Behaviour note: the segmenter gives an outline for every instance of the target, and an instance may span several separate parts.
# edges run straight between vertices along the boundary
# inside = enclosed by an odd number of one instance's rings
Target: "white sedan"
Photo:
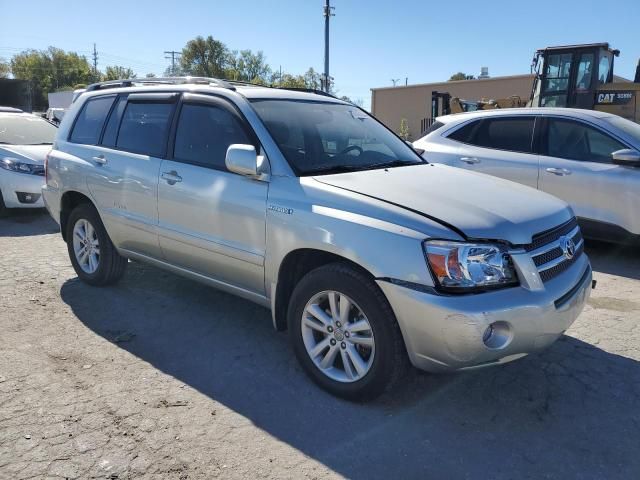
[[[53,124],[39,117],[13,109],[0,108],[0,217],[7,214],[9,208],[43,208],[44,204],[41,195],[41,189],[45,181],[44,177],[45,173],[44,161],[47,154],[51,149],[57,130]]]
[[[607,241],[624,242],[640,239],[640,125],[615,115],[597,111],[561,108],[517,108],[470,112],[439,117],[424,137],[414,142],[414,148],[425,150],[424,157],[430,162],[446,164],[511,180],[552,194],[568,202],[579,218],[586,235]],[[475,192],[463,192],[472,196]]]

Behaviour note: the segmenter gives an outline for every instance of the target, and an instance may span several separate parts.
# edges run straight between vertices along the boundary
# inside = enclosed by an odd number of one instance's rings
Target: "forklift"
[[[597,110],[618,115],[640,124],[640,103],[637,99],[640,95],[640,61],[637,66],[634,82],[616,82],[614,78],[614,59],[620,54],[619,50],[611,49],[608,43],[589,44],[549,47],[536,51],[532,62],[531,69],[535,76],[528,105],[535,107],[564,107]]]

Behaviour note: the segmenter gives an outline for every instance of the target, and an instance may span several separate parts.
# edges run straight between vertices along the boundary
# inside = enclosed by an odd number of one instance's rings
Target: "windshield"
[[[616,128],[623,131],[628,135],[632,137],[634,142],[636,146],[640,148],[640,125],[627,119],[617,116],[611,116],[604,119]]]
[[[407,144],[394,135],[375,119],[356,107],[342,104],[323,102],[284,100],[252,100],[252,105],[296,174],[300,176],[384,168],[425,163]]]
[[[0,144],[25,145],[31,145],[52,144],[57,132],[57,128],[49,122],[35,116],[27,115],[7,115],[5,116],[0,116]]]

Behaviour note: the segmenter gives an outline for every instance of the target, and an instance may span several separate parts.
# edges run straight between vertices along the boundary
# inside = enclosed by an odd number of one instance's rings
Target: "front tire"
[[[290,301],[288,312],[288,327],[295,354],[306,372],[317,384],[334,395],[346,399],[360,401],[370,400],[395,386],[408,368],[408,359],[400,330],[391,307],[379,287],[365,274],[345,263],[334,263],[316,269],[305,275],[295,288]]]
[[[69,256],[73,267],[79,278],[90,285],[102,286],[115,283],[124,275],[128,260],[118,254],[107,233],[96,209],[91,204],[81,204],[71,212],[67,224],[66,238]]]

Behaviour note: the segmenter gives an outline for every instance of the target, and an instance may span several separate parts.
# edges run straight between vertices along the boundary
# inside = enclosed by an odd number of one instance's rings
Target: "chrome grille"
[[[551,230],[535,235],[531,244],[525,246],[525,250],[529,252],[543,282],[550,280],[567,269],[581,256],[584,251],[584,241],[578,225],[577,220],[574,218],[568,222]],[[561,244],[563,237],[570,237],[575,246],[575,251],[572,258],[566,257]]]

